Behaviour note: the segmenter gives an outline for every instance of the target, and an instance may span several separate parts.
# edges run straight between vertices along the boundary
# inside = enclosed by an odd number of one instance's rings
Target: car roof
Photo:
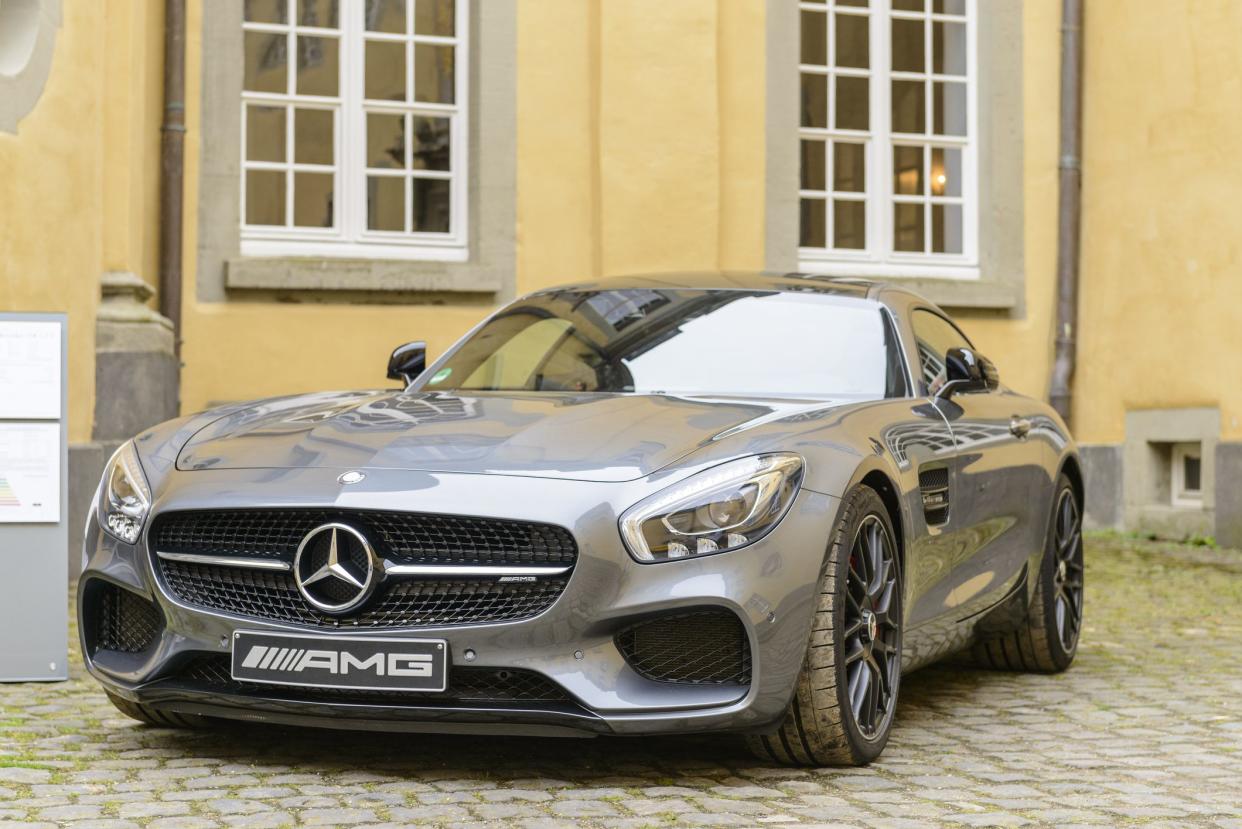
[[[871,279],[843,276],[833,276],[795,272],[741,271],[679,271],[674,272],[613,276],[595,281],[554,286],[535,292],[680,289],[701,290],[771,290],[791,292],[806,292],[853,297],[881,302],[892,307],[908,305],[914,303],[932,305],[928,300],[904,287]]]

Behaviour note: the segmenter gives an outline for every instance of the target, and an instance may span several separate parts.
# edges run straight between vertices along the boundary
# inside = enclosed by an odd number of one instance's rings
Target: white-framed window
[[[245,62],[242,102],[241,253],[252,256],[331,256],[465,261],[467,234],[467,66],[468,0],[245,0],[243,29]]]
[[[813,272],[978,279],[978,241],[976,0],[800,0],[800,267]]]
[[[1172,446],[1172,476],[1171,498],[1173,506],[1184,507],[1203,507],[1202,478],[1202,443],[1177,443]]]

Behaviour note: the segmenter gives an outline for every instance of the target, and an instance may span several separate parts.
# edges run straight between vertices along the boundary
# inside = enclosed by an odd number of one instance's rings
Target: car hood
[[[468,396],[445,393],[368,392],[316,394],[264,401],[225,413],[194,434],[178,454],[178,470],[286,468],[402,469],[432,472],[483,473],[597,481],[629,481],[652,473],[718,438],[793,414],[833,405],[828,401],[763,401],[639,394],[481,393]]]

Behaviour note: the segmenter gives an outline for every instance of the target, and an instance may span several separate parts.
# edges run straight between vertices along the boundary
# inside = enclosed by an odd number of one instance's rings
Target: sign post
[[[67,330],[65,314],[0,314],[0,574],[0,681],[43,681],[67,679],[67,443]]]

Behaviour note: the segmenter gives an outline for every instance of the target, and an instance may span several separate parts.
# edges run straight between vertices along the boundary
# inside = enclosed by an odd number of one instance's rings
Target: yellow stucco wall
[[[95,316],[102,272],[126,269],[155,282],[157,247],[159,109],[162,44],[162,4],[109,0],[105,2],[66,3],[48,81],[34,110],[21,121],[16,135],[0,133],[0,309],[8,311],[67,311],[69,323],[69,441],[89,441],[93,421]]]
[[[687,268],[761,268],[763,255],[763,4],[710,0],[601,2],[597,0],[523,0],[518,7],[517,222],[516,284],[518,292],[590,276]],[[215,402],[316,389],[388,386],[383,370],[391,347],[411,339],[424,338],[437,356],[490,309],[476,304],[422,306],[337,304],[205,303],[195,299],[197,172],[201,7],[190,4],[187,160],[185,274],[183,410],[195,410]]]
[[[520,0],[517,23],[517,291],[589,276],[683,268],[758,268],[764,259],[764,3],[715,1]],[[1082,442],[1122,441],[1126,408],[1220,406],[1224,439],[1242,439],[1242,388],[1232,380],[1242,366],[1242,313],[1236,310],[1242,242],[1228,206],[1242,179],[1232,139],[1242,125],[1242,62],[1232,34],[1242,29],[1242,4],[1180,0],[1165,14],[1135,14],[1126,0],[1094,0],[1088,16],[1081,327],[1074,426]],[[67,310],[70,315],[70,440],[88,440],[92,420],[94,316],[101,272],[119,268],[156,280],[162,5],[108,0],[67,5],[44,98],[13,135],[0,136],[0,309]],[[393,344],[422,336],[436,355],[488,310],[482,304],[400,305],[205,303],[195,300],[202,2],[189,2],[183,407],[188,411],[218,401],[329,387],[383,386],[383,361]],[[1025,303],[1019,319],[983,312],[958,314],[968,331],[1000,366],[1006,383],[1033,395],[1046,394],[1052,351],[1055,237],[1059,23],[1057,3],[1024,3]]]
[[[1242,165],[1237,138],[1242,131],[1242,55],[1237,46],[1242,27],[1242,2],[1186,0],[1163,6],[1160,13],[1135,14],[1126,0],[1091,0],[1087,16],[1084,158],[1084,208],[1077,430],[1083,440],[1113,442],[1123,439],[1125,409],[1220,406],[1223,440],[1242,440],[1242,225],[1233,206],[1242,187]]]

